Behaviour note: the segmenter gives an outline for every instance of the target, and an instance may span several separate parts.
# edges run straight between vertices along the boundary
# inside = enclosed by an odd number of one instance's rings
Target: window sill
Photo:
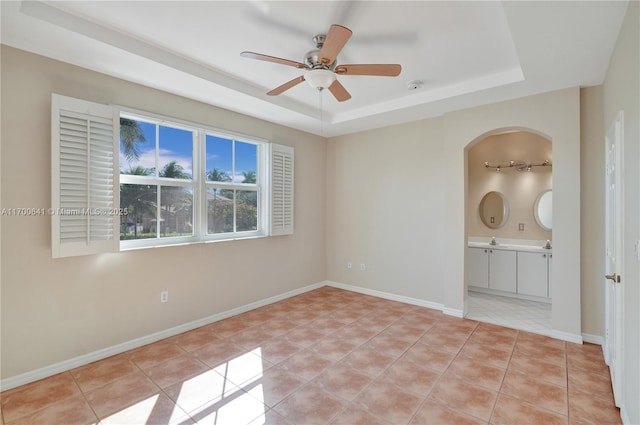
[[[183,241],[177,242],[172,242],[160,244],[156,244],[147,246],[134,246],[122,247],[122,243],[119,252],[133,251],[138,250],[169,247],[184,246],[216,243],[234,241],[241,241],[245,240],[265,238],[270,236],[265,234],[266,235],[260,235],[240,236],[232,238],[199,240],[184,242]]]

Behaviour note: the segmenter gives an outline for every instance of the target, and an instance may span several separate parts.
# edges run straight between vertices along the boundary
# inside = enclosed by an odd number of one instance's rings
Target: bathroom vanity
[[[470,238],[467,249],[468,255],[468,285],[470,290],[481,292],[545,302],[551,302],[551,273],[552,249],[545,247],[547,241],[511,240],[501,241],[492,246],[490,238]]]

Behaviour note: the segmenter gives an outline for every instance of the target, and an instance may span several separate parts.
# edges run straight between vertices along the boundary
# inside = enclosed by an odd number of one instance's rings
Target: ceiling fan
[[[306,70],[306,73],[268,92],[267,95],[276,96],[306,80],[313,87],[319,90],[328,89],[340,103],[351,98],[350,94],[337,79],[337,75],[389,76],[394,77],[399,75],[401,71],[401,64],[359,64],[337,65],[336,58],[352,34],[351,30],[343,26],[334,24],[330,28],[327,34],[319,34],[312,38],[317,48],[306,53],[304,63],[262,54],[246,51],[241,53],[242,57],[266,61],[295,67]]]

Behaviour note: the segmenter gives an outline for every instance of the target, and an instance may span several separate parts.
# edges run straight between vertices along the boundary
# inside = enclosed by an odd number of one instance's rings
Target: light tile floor
[[[548,303],[539,302],[487,294],[473,291],[469,291],[467,299],[468,301],[468,311],[466,317],[468,319],[495,324],[507,327],[531,332],[549,336],[552,330],[551,323],[551,311],[552,305]]]
[[[440,312],[329,287],[325,287],[197,329],[0,394],[3,424],[214,424],[218,425],[271,424],[392,424],[610,424],[620,423],[619,411],[614,405],[609,376],[599,346],[570,344],[541,335],[444,315]]]

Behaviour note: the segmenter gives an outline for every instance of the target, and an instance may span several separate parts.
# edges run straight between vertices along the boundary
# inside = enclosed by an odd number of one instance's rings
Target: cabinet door
[[[488,282],[489,276],[488,250],[481,248],[468,248],[468,263],[469,267],[468,280],[468,285],[477,287],[488,288],[489,286]]]
[[[518,252],[517,257],[517,293],[542,297],[548,297],[547,264],[548,254],[527,252]]]
[[[516,292],[516,252],[491,249],[489,251],[489,288],[499,290],[511,292]]]

